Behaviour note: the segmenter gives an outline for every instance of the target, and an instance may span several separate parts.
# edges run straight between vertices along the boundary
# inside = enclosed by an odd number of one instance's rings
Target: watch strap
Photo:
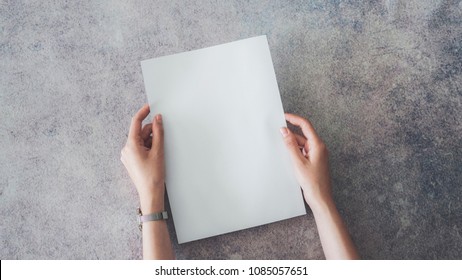
[[[146,215],[144,215],[140,216],[140,220],[142,223],[151,221],[164,220],[168,219],[168,216],[167,211],[162,211],[164,212],[159,212]]]
[[[156,221],[160,220],[164,220],[168,219],[168,215],[167,211],[165,211],[153,213],[146,215],[142,215],[142,213],[140,208],[138,208],[138,226],[141,232],[142,228],[142,224],[145,222]]]

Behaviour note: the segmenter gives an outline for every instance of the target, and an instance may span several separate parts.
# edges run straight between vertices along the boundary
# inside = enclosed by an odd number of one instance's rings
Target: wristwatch
[[[143,215],[141,209],[139,208],[137,208],[138,216],[138,226],[140,231],[142,231],[142,224],[145,222],[156,221],[160,220],[164,220],[168,219],[168,215],[167,211],[160,212],[148,214],[149,215]]]

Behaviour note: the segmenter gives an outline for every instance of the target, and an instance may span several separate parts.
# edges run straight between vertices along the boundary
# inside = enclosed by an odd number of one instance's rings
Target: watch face
[[[162,219],[164,219],[164,220],[168,219],[168,215],[167,211],[163,211],[165,212],[162,212]]]

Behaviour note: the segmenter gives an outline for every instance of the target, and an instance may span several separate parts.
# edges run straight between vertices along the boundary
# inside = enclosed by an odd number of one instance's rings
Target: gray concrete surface
[[[37,1],[1,1],[0,6],[0,218],[0,259],[135,259],[140,257],[140,238],[135,219],[136,195],[132,184],[119,159],[131,116],[146,100],[140,65],[141,60],[218,44],[267,33],[285,110],[310,118],[329,147],[335,199],[362,256],[368,259],[462,259],[462,204],[461,200],[462,170],[462,24],[462,4],[460,0],[304,1]],[[170,220],[169,228],[173,235],[175,251],[179,259],[322,259],[323,255],[312,214],[306,216],[178,246]]]

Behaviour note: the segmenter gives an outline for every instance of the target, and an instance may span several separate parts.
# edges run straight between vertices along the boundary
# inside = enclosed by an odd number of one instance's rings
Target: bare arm
[[[314,215],[321,241],[321,242],[326,259],[359,259],[358,253],[353,243],[340,215],[334,203],[332,202],[325,205],[320,209],[313,210]]]
[[[326,259],[358,259],[359,255],[354,245],[332,198],[329,172],[328,167],[328,153],[325,145],[317,134],[309,121],[293,114],[286,114],[286,120],[294,125],[298,126],[302,129],[303,135],[299,135],[292,132],[287,128],[281,128],[281,132],[283,136],[295,168],[297,179],[303,191],[305,200],[312,210],[314,215],[321,241],[321,242]]]
[[[140,205],[143,215],[164,211],[165,177],[165,172],[163,138],[162,115],[156,115],[151,125],[147,124],[142,127],[142,122],[148,115],[150,110],[148,105],[144,105],[133,118],[131,124],[127,142],[121,153],[121,159],[135,185],[140,198]],[[169,235],[165,220],[161,220],[143,223],[143,259],[174,259],[174,256]]]
[[[146,223],[143,223],[142,235],[143,239],[143,259],[175,259],[172,249],[170,238],[165,220],[160,220]],[[152,201],[144,202],[141,203],[141,208],[143,213],[150,213],[161,212],[165,209],[164,206],[164,191],[155,196]]]

